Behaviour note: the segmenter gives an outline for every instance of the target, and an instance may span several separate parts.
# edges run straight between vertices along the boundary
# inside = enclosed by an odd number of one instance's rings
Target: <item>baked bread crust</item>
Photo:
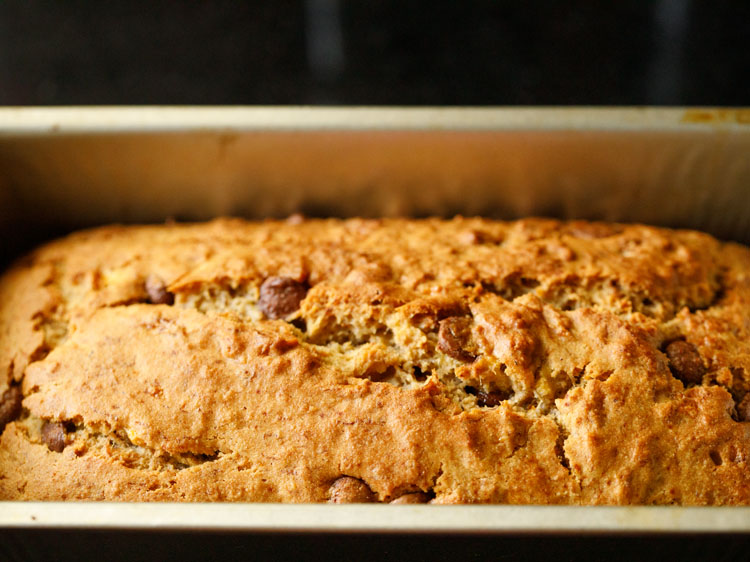
[[[663,504],[702,505],[750,504],[750,250],[700,233],[639,226],[535,219],[508,223],[460,218],[452,220],[314,220],[254,223],[224,219],[205,224],[99,228],[53,242],[17,263],[0,281],[0,421],[0,500],[250,501],[321,502],[373,501],[406,503]]]

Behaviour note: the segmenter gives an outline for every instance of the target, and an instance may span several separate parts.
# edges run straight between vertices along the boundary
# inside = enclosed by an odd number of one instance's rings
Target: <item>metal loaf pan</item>
[[[533,215],[641,222],[701,229],[723,238],[750,243],[750,109],[550,108],[495,109],[427,108],[147,108],[0,108],[0,228],[4,260],[9,260],[50,236],[99,224],[208,219],[217,216],[282,217],[298,211],[311,216],[472,215],[511,218]],[[585,534],[750,533],[750,508],[474,506],[331,506],[327,505],[18,503],[0,501],[0,528],[7,530],[61,529],[319,533]]]

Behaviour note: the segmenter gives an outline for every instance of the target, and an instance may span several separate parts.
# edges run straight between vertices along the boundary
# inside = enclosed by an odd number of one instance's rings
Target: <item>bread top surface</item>
[[[0,499],[42,499],[310,501],[402,501],[607,504],[750,504],[750,343],[750,251],[700,233],[639,226],[535,219],[508,223],[458,217],[453,220],[313,220],[253,223],[224,219],[205,224],[105,228],[79,233],[41,248],[7,272],[0,283],[0,415],[23,395],[22,409],[6,417],[0,448]]]

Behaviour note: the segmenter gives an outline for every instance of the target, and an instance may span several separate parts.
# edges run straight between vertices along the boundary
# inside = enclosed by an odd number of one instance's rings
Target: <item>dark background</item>
[[[358,562],[379,561],[470,562],[486,560],[497,562],[529,561],[580,562],[616,562],[620,561],[651,562],[735,562],[747,560],[749,541],[747,536],[718,535],[622,536],[615,537],[570,535],[508,536],[438,534],[434,535],[380,534],[365,535],[349,534],[328,535],[312,534],[180,533],[118,531],[113,533],[81,530],[10,530],[4,535],[0,531],[0,552],[3,562],[75,562],[95,560],[138,562],[169,561],[191,562],[234,561],[275,561]]]
[[[614,2],[574,1],[570,2],[510,1],[440,2],[392,0],[369,1],[319,0],[260,2],[221,1],[163,2],[124,2],[0,0],[0,105],[95,104],[260,104],[565,105],[570,104],[747,105],[750,85],[750,1],[717,2],[677,0]]]

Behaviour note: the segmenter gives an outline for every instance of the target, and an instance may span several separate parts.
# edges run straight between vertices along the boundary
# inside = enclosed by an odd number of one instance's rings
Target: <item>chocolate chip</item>
[[[287,277],[269,277],[263,283],[260,288],[260,295],[258,306],[263,313],[269,318],[274,319],[285,318],[299,309],[301,301],[306,297],[307,289],[305,285]]]
[[[421,504],[429,502],[430,498],[427,493],[419,492],[414,493],[407,493],[395,499],[390,502],[392,504]]]
[[[706,371],[699,352],[693,344],[682,340],[676,340],[667,345],[665,351],[670,363],[670,367],[674,375],[686,383],[700,384]]]
[[[479,390],[476,395],[477,399],[477,404],[482,407],[495,407],[499,406],[502,402],[508,399],[508,394],[498,391],[494,391],[486,392]]]
[[[63,424],[58,422],[46,422],[42,428],[42,440],[48,447],[50,451],[61,453],[65,447],[65,432]]]
[[[483,407],[496,407],[506,400],[511,396],[508,393],[497,390],[487,391],[477,389],[471,386],[465,386],[464,390],[469,394],[476,396],[478,406]]]
[[[466,317],[449,317],[439,322],[438,341],[437,347],[440,351],[462,362],[472,362],[476,356],[472,354],[465,349],[470,337],[471,320]]]
[[[370,503],[375,502],[375,496],[368,486],[362,481],[356,478],[344,476],[339,478],[331,485],[329,503]]]
[[[750,422],[750,391],[744,397],[738,404],[736,408],[737,412],[737,416],[739,421]]]
[[[17,386],[12,386],[7,390],[5,391],[0,399],[0,434],[6,425],[17,418],[21,412],[22,394],[20,388]]]
[[[158,277],[151,275],[145,280],[145,287],[150,303],[157,304],[172,305],[174,302],[174,294],[167,291],[165,283]]]

